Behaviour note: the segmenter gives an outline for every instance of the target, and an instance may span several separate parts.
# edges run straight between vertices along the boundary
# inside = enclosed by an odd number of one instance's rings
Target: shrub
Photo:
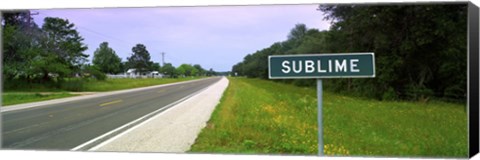
[[[85,74],[85,78],[89,78],[91,77],[96,79],[102,81],[106,80],[107,77],[105,73],[101,72],[98,68],[99,67],[93,66],[88,66],[87,68],[86,66],[85,72],[89,74]]]
[[[386,101],[396,100],[398,98],[396,93],[394,89],[391,87],[387,89],[388,90],[384,92],[382,98],[382,100],[388,100]]]
[[[84,80],[82,79],[69,79],[69,80],[62,82],[60,86],[61,89],[69,91],[83,91],[84,89]]]
[[[408,85],[406,88],[406,93],[405,93],[408,99],[414,100],[427,101],[428,101],[429,97],[433,96],[434,94],[434,92],[430,89],[424,86],[418,85]]]

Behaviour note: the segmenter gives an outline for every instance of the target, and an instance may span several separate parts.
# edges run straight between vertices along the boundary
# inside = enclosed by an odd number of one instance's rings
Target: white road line
[[[217,83],[219,82],[217,82],[212,84],[211,85],[191,94],[181,99],[167,105],[146,115],[139,118],[133,121],[119,127],[102,135],[84,143],[70,150],[72,151],[76,151],[84,147],[112,134],[116,132],[129,126],[130,125],[140,121],[144,119],[148,118],[146,121],[151,121],[152,118],[157,116],[148,117],[164,110],[168,111],[173,106],[182,102],[189,98],[194,96]],[[132,127],[129,129],[107,140],[94,147],[93,147],[88,151],[92,151],[97,149],[119,137],[124,134],[133,130],[132,128],[135,128],[146,123],[145,120],[144,122]]]

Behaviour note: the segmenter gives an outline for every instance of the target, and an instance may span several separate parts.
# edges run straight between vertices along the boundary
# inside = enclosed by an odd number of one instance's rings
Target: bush
[[[107,77],[105,73],[101,72],[98,68],[99,67],[93,66],[89,66],[85,69],[86,75],[85,73],[85,78],[89,78],[91,77],[96,79],[102,81],[106,80]]]
[[[398,98],[396,93],[394,89],[391,87],[389,88],[388,89],[388,90],[383,93],[382,100],[393,101],[391,100],[396,100]]]
[[[69,80],[62,82],[60,86],[61,89],[69,91],[83,91],[84,89],[84,80],[82,79],[69,79]]]
[[[294,81],[293,79],[293,84],[297,86],[303,87],[312,86],[316,86],[316,79],[295,79]]]
[[[434,95],[434,92],[430,89],[424,86],[414,85],[408,85],[406,89],[406,93],[405,93],[408,99],[415,100],[424,101],[428,101],[429,98]]]

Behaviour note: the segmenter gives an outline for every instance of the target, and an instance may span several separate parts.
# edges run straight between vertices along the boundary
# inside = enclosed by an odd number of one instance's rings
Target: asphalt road
[[[2,112],[2,149],[24,149],[47,150],[87,150],[106,140],[139,123],[147,116],[153,116],[152,112],[160,112],[185,98],[203,89],[220,80],[220,76],[197,81],[145,90],[75,101],[58,104],[34,107],[32,108],[6,112]]]

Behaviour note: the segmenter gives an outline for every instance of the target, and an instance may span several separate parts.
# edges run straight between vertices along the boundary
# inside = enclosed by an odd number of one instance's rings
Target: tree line
[[[107,74],[115,74],[124,72],[128,69],[136,69],[136,72],[158,71],[171,77],[188,76],[208,76],[215,75],[214,69],[206,70],[199,65],[183,64],[176,68],[172,64],[168,63],[161,67],[159,63],[151,61],[149,52],[144,44],[138,44],[133,47],[131,56],[127,58],[127,62],[122,62],[121,58],[117,55],[113,49],[108,46],[108,42],[104,42],[95,50],[92,64],[87,63],[89,55],[84,53],[88,49],[87,45],[83,43],[84,38],[79,33],[76,29],[74,24],[66,19],[51,17],[46,17],[42,26],[38,26],[33,20],[29,10],[24,11],[4,12],[1,23],[3,34],[3,54],[2,79],[5,89],[20,87],[15,85],[35,83],[40,84],[51,84],[55,86],[61,84],[70,78],[79,77],[86,79],[93,79],[104,80]]]
[[[426,101],[430,98],[436,98],[466,102],[467,87],[467,6],[463,4],[439,4],[435,5],[320,5],[317,10],[323,12],[326,20],[331,22],[330,30],[322,31],[307,28],[304,24],[297,24],[287,36],[287,40],[275,43],[268,47],[245,56],[243,60],[232,67],[232,73],[242,76],[257,78],[268,79],[268,62],[267,57],[271,55],[294,54],[326,53],[375,52],[376,77],[363,79],[324,79],[325,88],[332,91],[379,99],[392,100],[402,99]],[[315,86],[315,80],[274,80],[301,86]]]
[[[92,61],[94,69],[101,71],[102,73],[115,74],[125,73],[129,69],[135,69],[135,72],[140,73],[144,73],[154,71],[158,71],[166,76],[175,78],[175,77],[198,76],[213,76],[217,74],[211,67],[209,70],[204,69],[200,64],[182,64],[177,67],[174,66],[170,63],[166,63],[162,66],[157,62],[151,61],[151,56],[145,45],[141,44],[135,45],[132,49],[132,53],[130,57],[127,57],[127,61],[123,62],[113,49],[108,46],[108,42],[102,42],[98,48],[94,52],[94,56]]]

